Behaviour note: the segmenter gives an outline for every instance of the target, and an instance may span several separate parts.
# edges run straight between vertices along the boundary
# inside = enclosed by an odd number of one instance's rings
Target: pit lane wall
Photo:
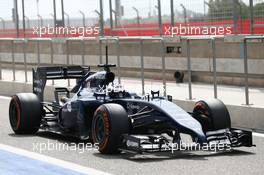
[[[64,39],[54,39],[51,48],[51,39],[44,39],[39,41],[35,39],[30,39],[26,41],[25,45],[21,42],[15,42],[12,44],[11,39],[0,39],[0,60],[2,60],[3,67],[12,68],[12,62],[14,56],[14,63],[17,68],[23,69],[24,57],[23,49],[25,46],[26,59],[28,67],[39,65],[52,65],[50,64],[61,65],[67,64],[67,57],[70,64],[95,66],[100,63],[100,53],[99,42],[97,38],[86,40],[82,43],[79,39]],[[217,79],[219,84],[240,85],[244,85],[244,53],[243,48],[242,38],[230,37],[220,37],[216,38],[216,59]],[[120,45],[118,50],[115,41],[108,41],[109,48],[110,62],[117,63],[117,53],[120,53],[120,62],[121,72],[123,76],[132,77],[140,77],[141,55],[140,42],[140,38],[119,38]],[[192,77],[192,81],[212,83],[213,62],[211,44],[210,40],[201,39],[190,40],[190,50]],[[174,71],[179,70],[185,72],[185,80],[187,80],[187,58],[186,39],[174,39],[165,41],[165,64],[167,80],[174,80]],[[250,41],[247,48],[249,79],[249,85],[253,86],[264,87],[264,43],[260,41]],[[145,40],[143,44],[144,65],[146,78],[161,79],[162,66],[161,55],[161,43],[158,41],[149,41]],[[105,49],[104,48],[106,41],[103,41],[101,52],[103,56],[101,58],[104,62]],[[167,52],[169,48],[175,48],[169,53]],[[14,55],[11,54],[13,50]]]
[[[232,127],[236,127],[241,128],[252,130],[258,132],[263,132],[264,134],[264,108],[260,108],[247,106],[243,106],[227,105],[228,109],[230,113],[232,123]],[[7,81],[0,81],[0,89],[1,95],[5,95],[10,96],[17,93],[24,92],[32,92],[32,84],[28,83],[19,82]],[[187,111],[192,111],[195,102],[194,101],[184,100],[177,100],[175,99],[172,101]],[[46,86],[45,91],[45,100],[49,101],[53,101],[54,99],[54,87],[52,86]]]

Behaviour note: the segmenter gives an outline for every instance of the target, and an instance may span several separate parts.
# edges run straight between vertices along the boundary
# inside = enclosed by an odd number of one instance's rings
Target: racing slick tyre
[[[128,116],[126,111],[121,105],[117,104],[104,104],[100,106],[99,106],[94,115],[92,123],[92,136],[94,143],[98,143],[99,151],[104,154],[114,154],[119,152],[118,147],[120,146],[122,133],[123,134],[128,133],[129,131],[129,121]]]
[[[231,122],[229,113],[227,109],[227,108],[223,102],[217,99],[209,99],[211,100],[198,101],[195,105],[194,109],[193,110],[193,117],[201,123],[202,127],[204,132],[217,130],[222,129],[230,128],[231,126]]]
[[[35,134],[39,129],[41,121],[41,106],[40,102],[38,98],[35,94],[31,93],[20,93],[13,96],[10,102],[9,109],[9,118],[10,124],[13,130],[16,134]]]

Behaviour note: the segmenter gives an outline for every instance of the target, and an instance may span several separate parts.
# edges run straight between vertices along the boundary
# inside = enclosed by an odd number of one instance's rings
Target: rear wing
[[[37,69],[33,69],[33,93],[36,94],[41,102],[43,101],[44,91],[46,85],[46,81],[48,80],[65,79],[80,79],[86,75],[90,70],[90,67],[74,66],[67,66],[63,67],[38,67]]]

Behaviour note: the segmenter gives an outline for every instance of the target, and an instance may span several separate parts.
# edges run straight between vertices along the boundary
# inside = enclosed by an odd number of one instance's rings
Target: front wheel
[[[16,134],[34,134],[39,130],[41,119],[41,106],[40,102],[38,98],[35,94],[29,93],[20,93],[13,96],[10,102],[9,109],[9,119],[11,127]]]
[[[129,132],[129,121],[128,116],[126,111],[121,105],[117,104],[106,104],[99,106],[94,115],[92,123],[92,136],[94,143],[98,143],[99,145],[99,151],[104,154],[111,154],[118,153],[118,149],[121,142],[122,136],[124,134]]]
[[[208,100],[198,101],[195,105],[195,106],[193,110],[193,117],[201,123],[202,127],[204,132],[217,130],[222,129],[230,128],[231,126],[231,122],[229,113],[227,108],[223,102],[217,99],[212,99]]]

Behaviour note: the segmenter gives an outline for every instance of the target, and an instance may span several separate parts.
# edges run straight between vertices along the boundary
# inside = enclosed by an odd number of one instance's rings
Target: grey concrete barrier
[[[11,96],[17,93],[29,93],[33,91],[33,88],[31,83],[18,82],[14,81],[6,81],[0,80],[0,95],[9,96]],[[45,100],[50,101],[52,101],[54,98],[54,89],[56,89],[52,86],[46,86],[44,96],[45,96]]]

